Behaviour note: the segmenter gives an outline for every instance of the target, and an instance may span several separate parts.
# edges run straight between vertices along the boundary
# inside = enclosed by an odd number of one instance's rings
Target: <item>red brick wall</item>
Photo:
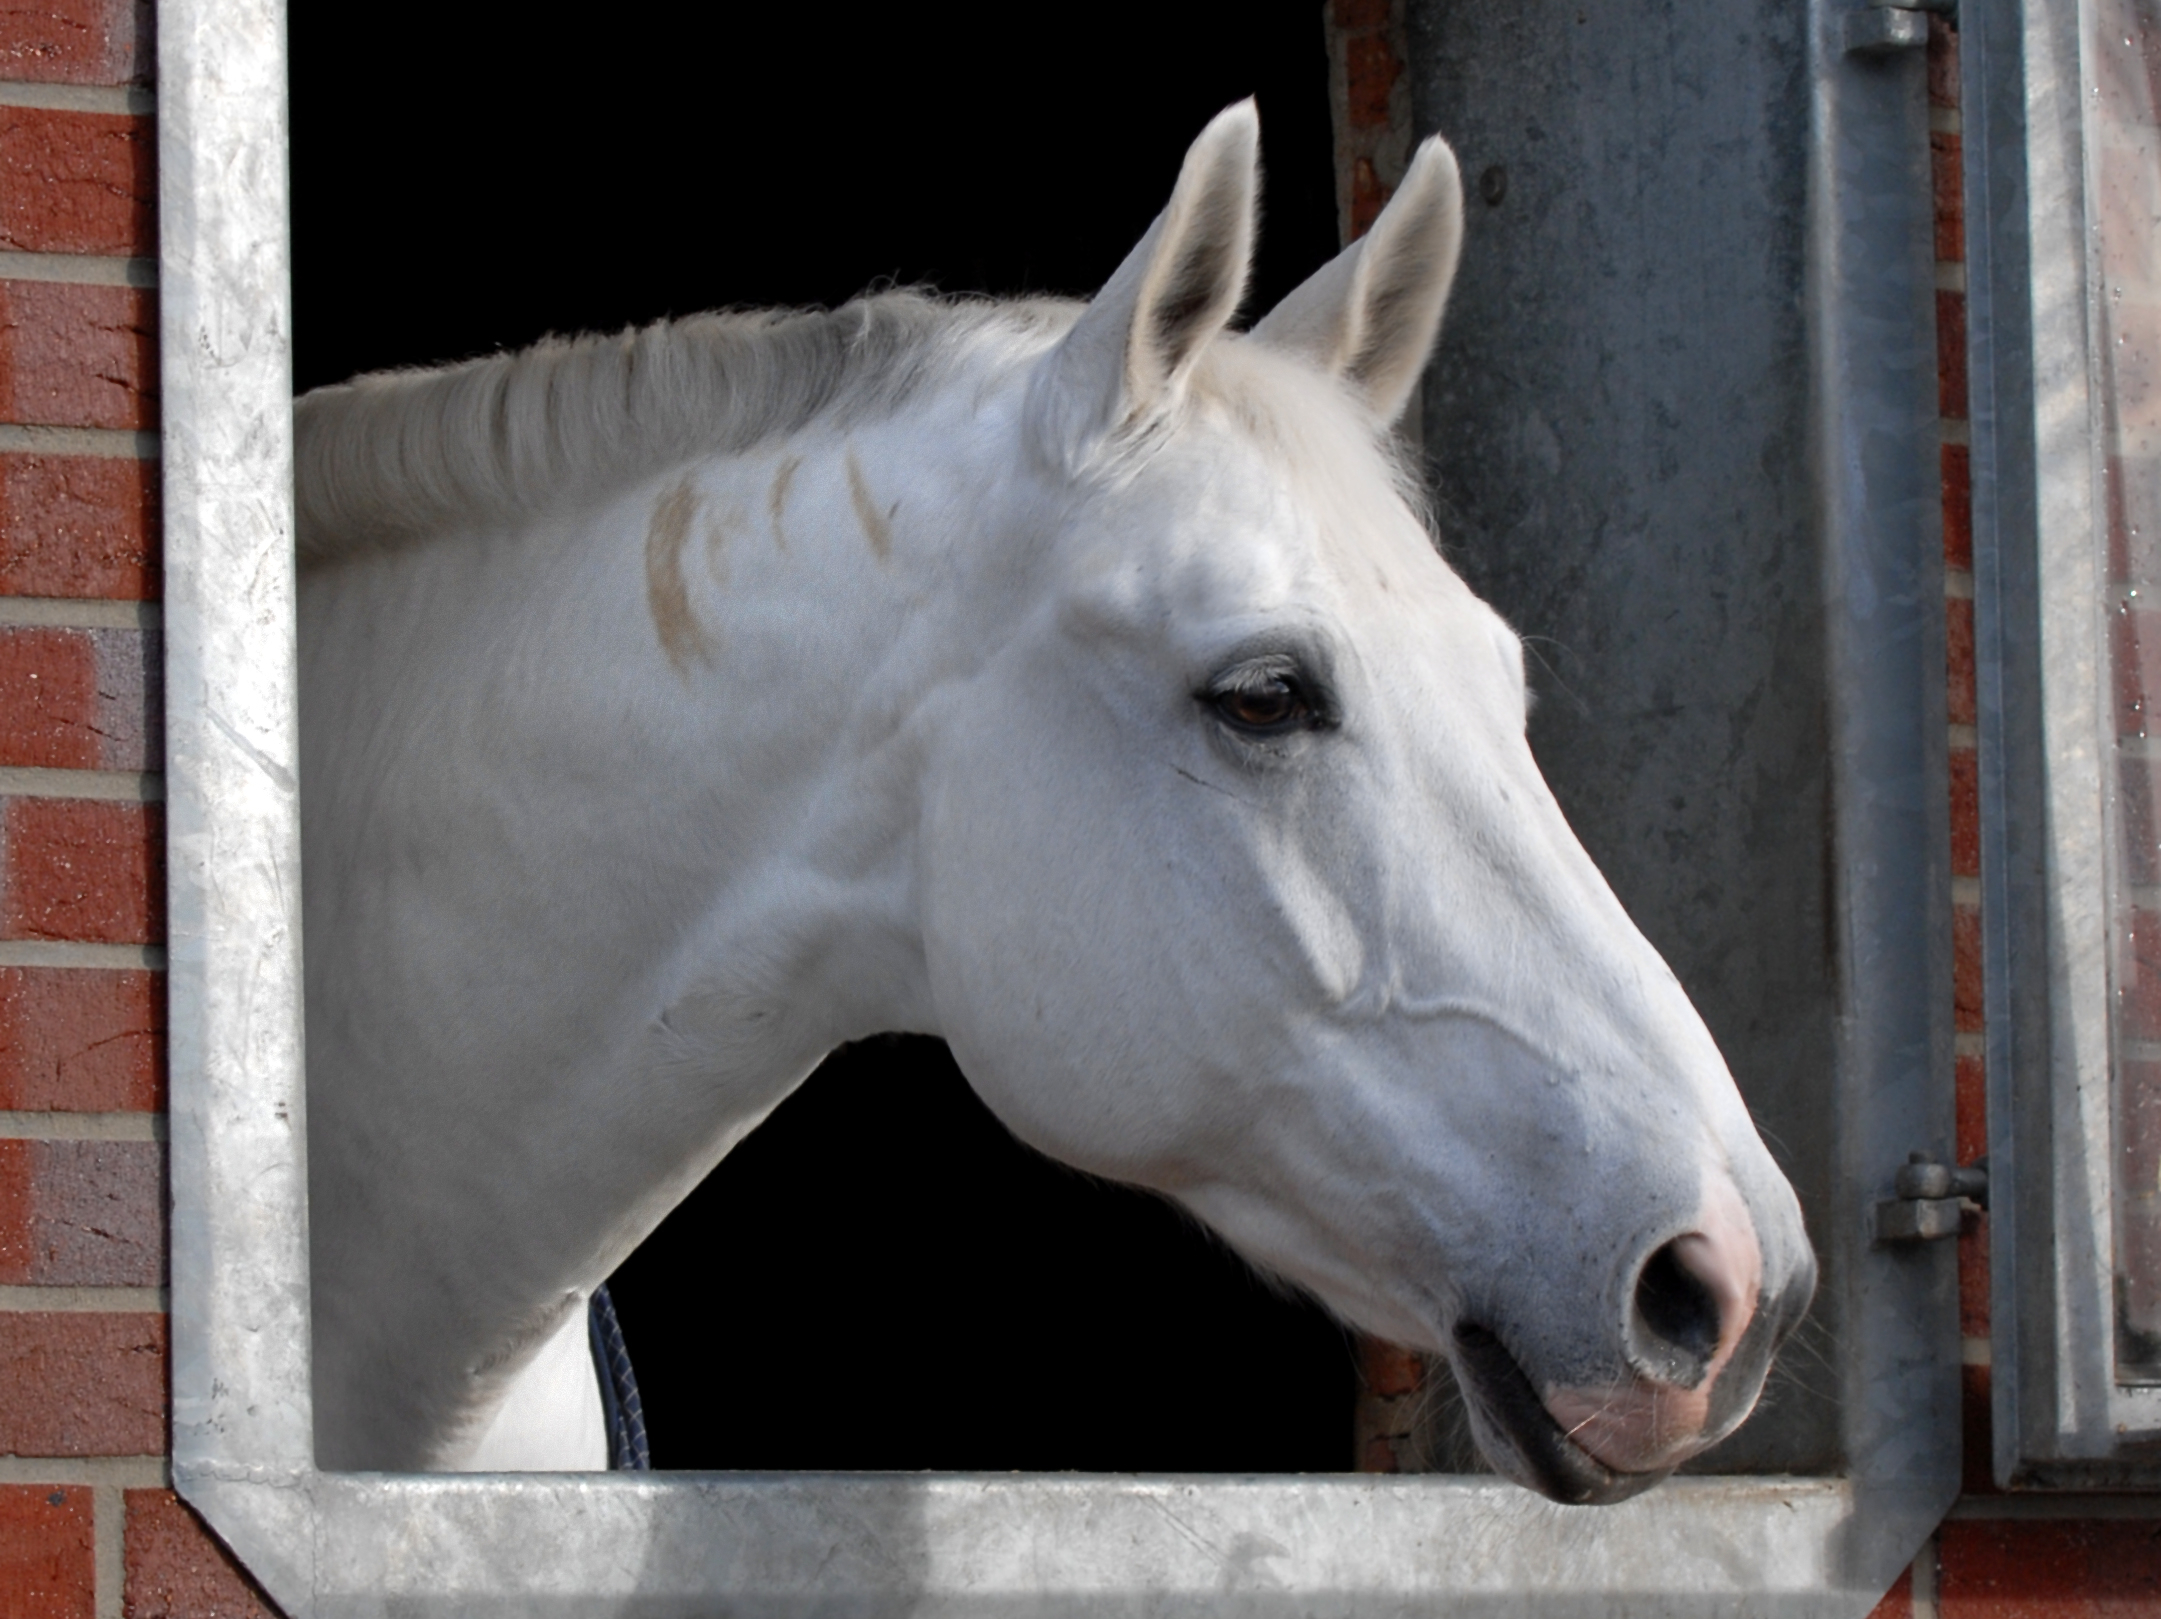
[[[0,1617],[101,1619],[267,1615],[270,1609],[168,1485],[163,1068],[164,992],[156,433],[158,418],[152,80],[150,15],[129,0],[0,0]]]

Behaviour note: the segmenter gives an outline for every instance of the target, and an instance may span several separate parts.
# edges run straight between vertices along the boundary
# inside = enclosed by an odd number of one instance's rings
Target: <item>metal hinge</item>
[[[1956,0],[1870,0],[1869,4],[1844,16],[1845,49],[1852,54],[1877,55],[1926,46],[1928,38],[1927,14],[1932,12],[1956,19]]]
[[[1924,1153],[1915,1152],[1897,1173],[1894,1184],[1896,1197],[1876,1204],[1876,1241],[1886,1243],[1929,1241],[1957,1236],[1965,1202],[1987,1209],[1989,1186],[1986,1156],[1964,1168],[1938,1163]]]

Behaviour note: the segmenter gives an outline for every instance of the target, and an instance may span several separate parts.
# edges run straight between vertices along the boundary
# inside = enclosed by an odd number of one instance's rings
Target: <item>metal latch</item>
[[[1958,1235],[1964,1202],[1969,1201],[1986,1210],[1988,1203],[1988,1173],[1986,1156],[1962,1168],[1936,1162],[1925,1153],[1914,1152],[1896,1174],[1894,1185],[1896,1196],[1876,1205],[1876,1241],[1894,1243],[1937,1240]]]
[[[1925,46],[1928,38],[1927,13],[1933,12],[1950,17],[1956,16],[1956,0],[1872,0],[1865,6],[1844,15],[1844,43],[1848,54],[1878,55]]]

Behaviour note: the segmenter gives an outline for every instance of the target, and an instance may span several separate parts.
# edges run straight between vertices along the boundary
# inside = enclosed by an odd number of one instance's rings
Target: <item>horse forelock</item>
[[[1217,341],[1195,369],[1188,412],[1216,415],[1256,449],[1274,476],[1281,479],[1315,518],[1320,537],[1332,550],[1407,518],[1433,537],[1430,493],[1412,451],[1398,435],[1379,430],[1344,384],[1301,359],[1235,336]]]
[[[295,403],[297,544],[303,566],[367,547],[407,543],[446,531],[514,523],[554,505],[591,500],[704,454],[739,453],[822,420],[844,424],[890,417],[926,389],[979,362],[1021,362],[1050,346],[1082,307],[1066,300],[949,299],[898,289],[856,300],[835,310],[762,310],[702,314],[609,335],[545,340],[527,349],[434,369],[376,373],[312,391]]]

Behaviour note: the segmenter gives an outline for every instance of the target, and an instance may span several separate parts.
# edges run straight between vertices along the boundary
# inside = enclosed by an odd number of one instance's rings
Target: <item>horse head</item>
[[[971,1083],[1017,1135],[1058,1159],[1171,1197],[1263,1270],[1309,1291],[1356,1327],[1452,1361],[1483,1451],[1501,1471],[1564,1501],[1612,1501],[1643,1488],[1733,1429],[1755,1404],[1775,1348],[1808,1306],[1815,1270],[1796,1197],[1758,1136],[1715,1044],[1676,978],[1627,916],[1566,823],[1529,749],[1522,645],[1437,551],[1389,438],[1430,352],[1463,233],[1459,173],[1445,144],[1427,140],[1376,226],[1245,334],[1233,332],[1255,231],[1258,124],[1249,103],[1223,112],[1190,149],[1170,204],[1078,321],[1034,365],[1017,429],[1026,439],[1002,534],[1045,586],[1013,636],[926,706],[920,892],[925,958],[939,1022]]]

